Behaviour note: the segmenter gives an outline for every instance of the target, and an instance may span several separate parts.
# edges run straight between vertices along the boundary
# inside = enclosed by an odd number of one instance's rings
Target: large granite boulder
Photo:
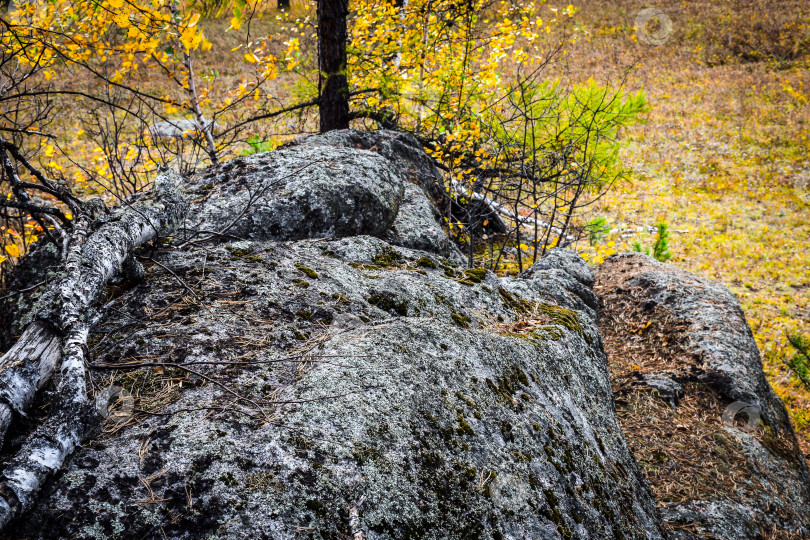
[[[219,167],[212,168],[192,178],[190,192],[199,196],[197,209],[191,213],[192,227],[232,237],[261,240],[270,239],[284,240],[337,237],[366,234],[382,235],[390,228],[396,218],[404,190],[404,183],[397,168],[385,158],[373,152],[335,147],[300,145],[291,148],[234,159]]]
[[[136,409],[147,408],[152,414],[135,414],[129,425],[94,440],[71,459],[17,532],[32,536],[228,538],[338,538],[350,532],[348,510],[362,495],[361,519],[368,538],[527,537],[552,538],[661,538],[660,520],[652,497],[615,421],[604,355],[593,318],[554,303],[553,296],[576,298],[567,291],[546,290],[544,282],[497,277],[490,273],[461,271],[428,252],[395,248],[377,238],[363,236],[329,240],[286,242],[234,242],[214,247],[161,251],[146,283],[120,295],[99,327],[93,345],[94,363],[110,366],[134,364],[117,382],[133,393]]]
[[[755,344],[735,298],[724,288],[638,254],[612,258],[595,273],[574,252],[555,248],[519,277],[500,277],[481,269],[465,269],[463,256],[444,234],[437,208],[443,193],[440,176],[412,136],[346,131],[306,138],[277,151],[237,159],[189,178],[185,191],[192,203],[185,229],[144,252],[145,280],[119,282],[110,291],[89,343],[91,386],[107,422],[45,487],[35,508],[5,531],[12,538],[349,538],[359,532],[363,538],[746,538],[807,535],[807,472],[785,411],[765,380]],[[755,431],[720,420],[725,405],[742,400],[761,411],[763,425]],[[3,451],[14,452],[22,434],[48,412],[46,396]],[[18,286],[37,283],[37,268],[47,268],[52,259],[21,267]],[[11,329],[30,299],[11,294],[15,310],[5,318]]]
[[[291,144],[295,146],[302,145],[326,146],[367,150],[381,155],[398,168],[406,180],[421,187],[435,205],[447,204],[445,185],[432,159],[427,156],[418,140],[412,135],[393,131],[384,130],[374,131],[340,130],[302,138]]]
[[[613,256],[598,268],[595,289],[602,301],[600,328],[605,339],[621,423],[629,443],[648,476],[672,538],[810,538],[810,484],[805,460],[800,450],[786,410],[765,377],[757,345],[737,299],[728,288],[637,252]]]
[[[577,256],[559,253],[525,276],[510,279],[457,265],[429,206],[424,193],[397,161],[375,152],[310,142],[236,161],[191,179],[187,190],[192,202],[188,229],[153,252],[143,283],[113,290],[89,343],[93,387],[123,386],[122,400],[98,436],[74,454],[46,487],[35,509],[12,526],[12,537],[149,538],[347,538],[352,532],[351,513],[367,538],[662,538],[664,533],[653,496],[616,422],[606,360],[593,309],[586,304],[589,269]],[[411,230],[399,212],[408,207],[434,232]]]

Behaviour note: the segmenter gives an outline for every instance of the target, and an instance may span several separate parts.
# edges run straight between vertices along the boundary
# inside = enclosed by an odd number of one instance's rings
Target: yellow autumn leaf
[[[241,28],[241,22],[237,17],[233,17],[230,22],[233,29],[238,30]]]
[[[186,50],[188,52],[196,48],[200,43],[202,39],[202,36],[196,32],[195,28],[185,28],[181,33],[180,41],[183,46]]]
[[[124,13],[119,13],[113,16],[113,21],[121,28],[127,28],[130,26],[130,22],[128,14]]]
[[[254,53],[250,52],[251,53],[247,53],[244,55],[244,59],[250,63],[256,63],[257,61],[256,57],[255,57]]]
[[[4,246],[6,252],[13,257],[19,257],[20,253],[18,246],[14,244],[9,244]]]

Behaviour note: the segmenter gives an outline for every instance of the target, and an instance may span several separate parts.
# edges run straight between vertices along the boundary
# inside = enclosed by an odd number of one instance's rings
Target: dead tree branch
[[[12,411],[24,416],[38,390],[48,383],[56,365],[60,362],[60,377],[54,414],[38,428],[3,471],[0,481],[0,528],[31,507],[37,493],[48,476],[60,468],[65,459],[85,438],[94,424],[94,414],[87,400],[85,378],[85,352],[88,332],[93,323],[93,308],[109,282],[119,274],[135,248],[170,233],[182,222],[188,207],[179,190],[181,178],[175,173],[167,172],[157,178],[152,194],[136,206],[121,209],[95,229],[87,217],[77,219],[68,243],[64,272],[40,299],[20,340],[0,361],[0,402],[0,428],[3,435],[9,424],[1,424],[7,416],[10,422]]]

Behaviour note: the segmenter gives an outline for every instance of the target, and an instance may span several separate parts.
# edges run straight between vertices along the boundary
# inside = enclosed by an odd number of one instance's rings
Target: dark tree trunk
[[[346,73],[346,52],[348,0],[318,0],[317,9],[318,20],[319,60],[320,132],[324,133],[335,129],[349,129],[349,120],[348,83]]]

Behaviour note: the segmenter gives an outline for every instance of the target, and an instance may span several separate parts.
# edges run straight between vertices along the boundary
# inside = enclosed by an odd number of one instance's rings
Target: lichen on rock
[[[738,301],[728,288],[639,253],[626,253],[611,257],[597,269],[597,286],[602,302],[600,325],[611,359],[612,375],[621,424],[637,458],[642,462],[662,508],[662,515],[672,538],[710,537],[724,539],[768,537],[803,538],[810,535],[810,520],[806,511],[810,502],[810,484],[807,468],[784,405],[771,388],[763,372],[759,351]],[[735,402],[757,412],[751,428],[733,423],[723,416]]]
[[[130,392],[136,404],[124,425],[110,425],[68,459],[27,516],[13,524],[12,537],[345,538],[349,535],[349,508],[365,497],[359,511],[365,538],[665,538],[667,533],[652,491],[619,426],[597,314],[600,305],[590,267],[573,252],[556,248],[519,277],[501,277],[489,271],[464,268],[461,254],[443,232],[433,203],[443,196],[440,176],[413,138],[399,134],[346,131],[306,138],[276,151],[234,160],[190,179],[185,189],[192,200],[188,228],[144,261],[145,278],[112,293],[89,342],[93,382],[99,387],[111,381]]]

